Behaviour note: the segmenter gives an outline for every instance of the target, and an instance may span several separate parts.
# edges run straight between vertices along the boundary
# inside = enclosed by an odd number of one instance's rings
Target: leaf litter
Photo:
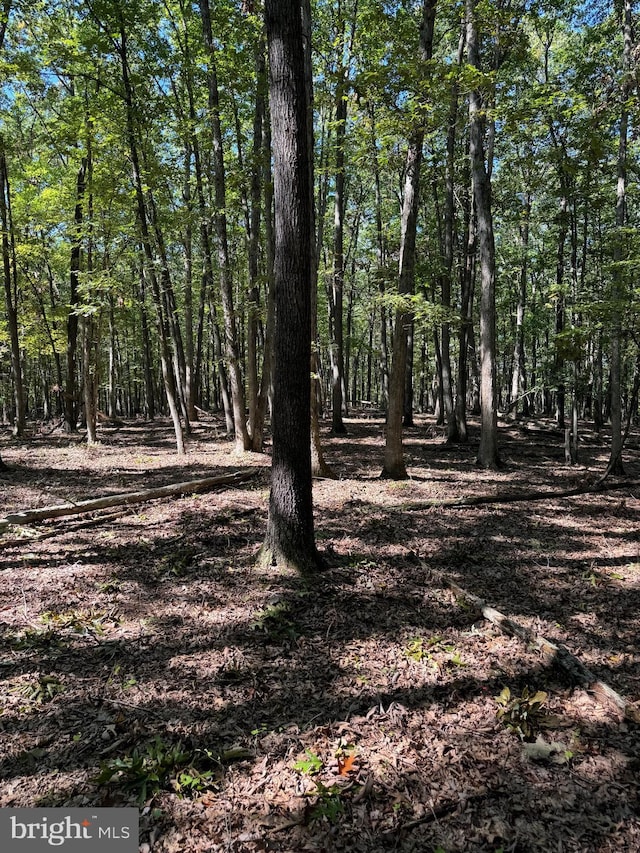
[[[591,439],[583,465],[565,468],[560,436],[554,453],[548,436],[504,427],[506,470],[495,473],[475,469],[473,448],[446,449],[432,421],[422,419],[405,435],[411,482],[381,482],[369,441],[380,443],[381,421],[352,419],[347,438],[326,437],[326,454],[343,479],[315,483],[317,539],[330,565],[314,585],[291,575],[256,568],[255,556],[266,519],[269,457],[245,456],[240,463],[264,469],[254,483],[209,494],[189,495],[83,521],[54,522],[6,536],[0,559],[7,580],[1,592],[0,806],[141,804],[142,851],[222,851],[612,851],[640,849],[638,728],[593,694],[574,684],[534,647],[486,622],[473,604],[455,596],[442,579],[448,577],[531,630],[563,645],[636,707],[640,699],[638,487],[543,501],[405,510],[405,502],[575,486],[603,467],[607,445]],[[79,500],[145,483],[144,487],[230,470],[228,446],[202,421],[183,463],[172,454],[168,424],[132,424],[117,433],[104,429],[101,448],[89,450],[67,438],[38,439],[35,453],[17,443],[3,444],[2,455],[12,468],[2,479],[6,510],[48,504],[61,498]],[[628,453],[628,478],[639,472],[637,442]]]

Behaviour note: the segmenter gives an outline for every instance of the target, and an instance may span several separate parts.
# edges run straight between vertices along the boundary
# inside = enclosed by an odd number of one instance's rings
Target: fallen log
[[[11,525],[23,525],[65,516],[94,511],[117,506],[137,504],[176,495],[208,491],[219,486],[231,485],[245,482],[257,475],[259,469],[253,468],[246,471],[239,471],[232,474],[198,479],[140,491],[110,495],[95,499],[32,509],[10,514],[0,519],[0,532]]]
[[[455,498],[433,499],[429,500],[403,503],[399,508],[411,512],[434,508],[457,508],[472,507],[489,504],[504,504],[520,502],[531,502],[541,500],[548,500],[592,494],[629,488],[636,488],[640,485],[638,481],[625,480],[620,482],[605,484],[602,479],[591,485],[585,485],[563,490],[530,491],[498,495],[478,495]]]
[[[554,643],[543,636],[537,635],[529,629],[489,605],[480,597],[468,591],[449,578],[434,571],[421,560],[421,564],[424,569],[434,575],[458,597],[475,606],[487,620],[494,624],[504,633],[515,636],[539,649],[549,661],[558,666],[572,682],[584,688],[608,704],[611,709],[627,720],[640,724],[640,711],[610,686],[596,677],[584,664],[563,645]]]

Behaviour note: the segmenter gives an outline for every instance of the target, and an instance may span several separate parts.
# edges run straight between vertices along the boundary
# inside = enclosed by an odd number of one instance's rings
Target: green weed
[[[40,675],[37,680],[18,685],[13,691],[18,693],[29,700],[38,704],[50,701],[57,695],[64,692],[64,686],[56,676]]]
[[[530,691],[526,686],[520,696],[513,695],[508,687],[505,687],[495,699],[498,705],[497,716],[507,728],[516,733],[523,741],[533,741],[545,712],[542,709],[549,695],[543,691]]]

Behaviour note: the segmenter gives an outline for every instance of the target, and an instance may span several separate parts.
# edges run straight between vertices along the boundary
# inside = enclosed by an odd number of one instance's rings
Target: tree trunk
[[[226,183],[218,87],[215,57],[215,47],[212,30],[209,0],[200,0],[203,34],[208,56],[207,78],[209,113],[213,146],[214,222],[218,246],[218,258],[224,325],[225,352],[232,399],[236,450],[240,453],[250,449],[250,445],[245,412],[245,391],[240,366],[237,326],[234,308],[233,289],[227,231],[226,204]]]
[[[486,105],[479,90],[472,89],[469,96],[470,142],[470,155],[477,228],[481,279],[480,324],[480,381],[481,435],[477,461],[484,468],[497,468],[499,464],[497,429],[496,346],[495,292],[495,253],[491,193],[491,180],[486,161],[484,141]],[[467,0],[467,47],[469,64],[478,71],[482,71],[478,38],[476,16],[477,0]]]
[[[386,430],[384,461],[381,476],[393,479],[404,479],[408,476],[403,458],[402,435],[402,426],[409,329],[411,322],[411,312],[401,307],[396,313],[393,338],[393,348]],[[407,151],[403,196],[398,291],[401,297],[413,293],[414,285],[416,234],[419,197],[419,182],[424,134],[424,127],[422,123],[412,134]],[[420,33],[420,59],[426,62],[431,59],[436,8],[436,0],[424,0]]]
[[[266,0],[265,14],[270,66],[270,102],[272,119],[276,249],[275,256],[276,305],[272,475],[267,529],[262,552],[265,562],[290,567],[302,572],[313,572],[322,564],[315,544],[310,443],[310,412],[311,304],[312,256],[310,249],[313,237],[311,204],[312,198],[308,118],[309,103],[306,80],[301,8],[299,0]]]
[[[5,300],[10,341],[15,413],[14,417],[13,434],[20,438],[24,433],[26,422],[26,408],[21,361],[18,321],[18,285],[11,208],[10,187],[4,143],[0,138],[0,220],[2,228],[2,251]]]
[[[76,362],[78,331],[79,284],[81,253],[81,246],[84,196],[86,185],[86,159],[83,158],[82,163],[78,171],[76,185],[76,201],[74,215],[74,222],[75,232],[71,250],[70,277],[70,310],[67,318],[66,379],[64,401],[64,428],[66,432],[77,432],[77,401],[78,393],[76,377]]]
[[[622,68],[623,77],[622,86],[622,109],[620,121],[617,164],[616,227],[612,297],[610,360],[610,390],[611,408],[610,413],[612,437],[610,455],[607,471],[618,476],[624,474],[622,455],[623,446],[622,427],[621,366],[622,313],[624,309],[624,274],[621,266],[625,258],[623,230],[627,220],[626,209],[627,156],[629,121],[629,97],[633,80],[632,71],[633,38],[631,12],[631,0],[624,0],[622,26],[624,42]]]
[[[340,78],[336,91],[335,184],[334,211],[334,259],[331,310],[331,324],[333,336],[332,349],[332,429],[335,434],[346,434],[347,431],[343,421],[343,389],[345,368],[343,311],[344,295],[344,226],[345,204],[345,145],[347,110],[345,72],[342,68],[338,73]]]
[[[160,343],[160,356],[164,385],[176,440],[177,453],[181,455],[185,453],[184,437],[179,411],[169,345],[169,336],[160,287],[156,271],[156,260],[149,231],[135,123],[135,106],[133,90],[129,74],[127,49],[127,37],[123,19],[120,19],[120,53],[126,112],[127,132],[132,164],[139,226],[143,248],[147,264],[147,273],[149,277],[156,314],[156,321]]]
[[[274,357],[275,301],[274,260],[275,244],[273,230],[273,186],[271,168],[271,136],[270,123],[266,116],[263,125],[263,167],[265,243],[266,281],[267,282],[266,303],[266,317],[262,371],[255,415],[255,424],[252,439],[254,452],[262,451],[264,425],[268,403],[272,396],[273,366]]]
[[[511,412],[517,418],[519,400],[522,399],[522,407],[524,416],[528,416],[528,402],[525,394],[526,388],[526,372],[524,334],[524,323],[527,289],[529,238],[529,226],[531,210],[531,194],[529,193],[526,198],[524,209],[524,216],[520,229],[520,235],[522,255],[519,283],[518,298],[516,313],[516,323],[511,391]]]
[[[451,306],[451,291],[453,279],[455,219],[454,199],[455,195],[455,149],[459,94],[459,82],[455,76],[451,92],[447,128],[444,226],[444,240],[443,251],[445,268],[441,279],[442,303],[446,316],[441,328],[442,388],[444,414],[446,425],[448,442],[458,442],[461,438],[458,419],[455,414],[451,365],[450,341],[451,331],[449,317]],[[463,26],[459,38],[457,61],[458,68],[462,66],[465,40],[465,32]]]
[[[261,39],[255,52],[256,90],[253,129],[253,144],[251,168],[248,258],[249,287],[247,336],[247,386],[248,408],[248,431],[251,443],[251,449],[258,452],[262,451],[262,435],[256,435],[256,429],[263,429],[263,421],[258,424],[259,388],[258,353],[259,347],[259,321],[260,299],[259,274],[259,255],[261,208],[261,187],[263,144],[263,127],[265,115],[265,65],[264,46]]]

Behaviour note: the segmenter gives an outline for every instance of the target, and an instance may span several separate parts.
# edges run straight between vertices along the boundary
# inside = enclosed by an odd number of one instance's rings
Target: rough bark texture
[[[275,212],[275,284],[276,306],[274,392],[272,425],[273,453],[269,515],[262,555],[268,562],[305,572],[312,571],[320,565],[314,534],[310,441],[311,275],[312,271],[311,193],[309,159],[311,155],[307,130],[308,97],[306,84],[301,9],[299,0],[267,0],[265,11],[270,67],[270,98],[272,125]]]

